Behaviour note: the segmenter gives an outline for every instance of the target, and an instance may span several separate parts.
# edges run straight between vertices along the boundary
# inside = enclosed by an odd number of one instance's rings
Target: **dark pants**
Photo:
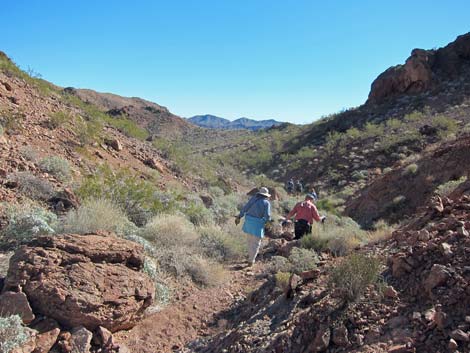
[[[303,237],[304,235],[309,234],[312,232],[312,226],[308,224],[309,223],[305,220],[302,219],[295,222],[295,227],[294,231],[295,235],[295,239],[299,239]]]

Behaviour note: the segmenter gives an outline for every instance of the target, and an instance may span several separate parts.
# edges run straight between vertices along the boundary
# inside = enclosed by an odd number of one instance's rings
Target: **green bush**
[[[311,234],[308,234],[301,238],[301,247],[314,250],[317,252],[322,252],[328,249],[328,245],[329,239],[324,237]]]
[[[124,211],[128,218],[138,226],[142,226],[153,216],[163,212],[170,212],[176,210],[176,203],[172,196],[159,191],[151,182],[137,178],[129,172],[124,169],[114,173],[108,166],[103,166],[93,174],[84,178],[80,186],[77,191],[77,195],[82,199],[95,198],[104,198],[110,200]]]
[[[43,171],[51,174],[59,180],[64,182],[70,180],[71,176],[71,172],[70,165],[68,161],[60,157],[56,156],[51,156],[43,158],[39,163],[39,166]]]
[[[458,130],[458,125],[456,120],[452,118],[441,115],[440,115],[433,117],[431,124],[433,126],[437,128],[438,130],[438,136],[443,139],[451,135],[456,133]]]
[[[100,230],[113,232],[119,235],[123,235],[125,232],[129,222],[127,218],[120,208],[111,201],[106,199],[87,199],[78,209],[70,211],[66,216],[61,227],[61,232],[66,233],[76,233],[81,234],[92,233]]]
[[[142,140],[146,140],[149,135],[147,130],[138,126],[136,122],[132,120],[125,116],[113,117],[108,115],[104,115],[104,120],[110,125],[114,127],[120,131],[127,136]]]
[[[307,249],[301,248],[293,248],[290,255],[288,259],[292,266],[292,271],[297,274],[304,271],[315,269],[318,261],[318,257],[315,251]]]
[[[52,114],[47,122],[47,127],[51,129],[55,129],[59,127],[64,125],[67,121],[71,120],[71,116],[69,112],[59,111]]]
[[[464,176],[460,178],[455,180],[449,180],[449,181],[438,186],[436,190],[436,193],[441,196],[447,196],[451,194],[460,184],[464,183],[467,179],[468,178]]]
[[[403,171],[402,175],[404,176],[408,176],[415,175],[417,172],[419,168],[417,164],[413,163],[411,164],[409,164]]]
[[[4,352],[6,353],[10,352],[15,348],[19,347],[27,341],[30,337],[26,328],[23,326],[22,321],[19,315],[14,315],[6,317],[0,317],[0,352]]]
[[[213,258],[219,261],[225,261],[223,262],[242,260],[246,254],[246,245],[244,237],[240,237],[232,236],[223,231],[219,226],[206,226],[198,228],[198,232],[200,235],[200,244],[203,250],[205,256]]]
[[[380,261],[378,259],[360,254],[352,254],[343,260],[339,265],[332,269],[329,278],[329,284],[332,289],[336,290],[342,299],[348,302],[352,302],[358,300],[364,293],[368,286],[377,282],[379,276],[381,265]]]
[[[3,232],[6,241],[18,244],[29,241],[35,237],[41,235],[54,234],[57,220],[56,215],[37,205],[33,204],[22,204],[20,205],[9,205],[6,209],[8,224]]]
[[[193,201],[188,202],[179,209],[183,212],[194,225],[199,226],[208,225],[214,223],[213,216],[210,210],[206,208],[202,202],[197,202],[193,200]]]
[[[292,265],[286,257],[280,256],[274,256],[270,259],[269,268],[269,272],[275,274],[279,272],[290,272],[292,268]]]
[[[292,274],[289,272],[277,272],[275,275],[276,288],[277,287],[284,291],[288,288],[289,284],[289,281]]]

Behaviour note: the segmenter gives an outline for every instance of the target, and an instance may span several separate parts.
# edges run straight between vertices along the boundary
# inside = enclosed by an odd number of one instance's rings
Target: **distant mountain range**
[[[199,115],[186,119],[190,122],[198,126],[206,128],[215,129],[240,129],[257,130],[267,128],[284,124],[283,122],[280,122],[273,119],[265,120],[260,120],[260,121],[247,118],[240,118],[233,121],[223,118],[212,115]]]

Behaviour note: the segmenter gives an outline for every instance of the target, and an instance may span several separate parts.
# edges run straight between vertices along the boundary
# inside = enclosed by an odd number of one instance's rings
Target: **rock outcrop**
[[[437,50],[432,50],[414,49],[404,65],[395,66],[388,69],[376,78],[372,85],[368,100],[369,103],[381,103],[391,97],[407,94],[417,94],[428,90],[450,78],[456,77],[464,67],[468,68],[470,65],[470,33],[459,36],[456,40],[445,47]]]
[[[143,267],[144,259],[143,250],[140,245],[107,234],[74,235],[68,234],[59,236],[46,236],[38,238],[30,245],[21,247],[10,260],[10,266],[5,283],[4,290],[16,291],[20,289],[25,293],[35,314],[40,314],[56,320],[63,326],[70,328],[81,326],[93,331],[101,326],[113,332],[132,327],[143,312],[153,301],[154,285],[147,275],[140,271]]]

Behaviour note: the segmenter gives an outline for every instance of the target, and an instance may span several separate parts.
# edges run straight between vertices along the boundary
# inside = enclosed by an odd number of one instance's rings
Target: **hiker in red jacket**
[[[309,192],[306,196],[304,201],[297,203],[294,207],[285,218],[289,220],[295,215],[295,226],[294,230],[295,234],[295,239],[299,239],[306,234],[310,234],[312,230],[312,224],[314,220],[318,222],[323,222],[327,218],[324,216],[320,216],[320,215],[314,203],[316,199],[315,195]]]

